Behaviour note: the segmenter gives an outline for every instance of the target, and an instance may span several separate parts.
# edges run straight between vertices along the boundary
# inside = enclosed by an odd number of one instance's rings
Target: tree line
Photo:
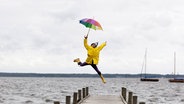
[[[82,74],[84,73],[79,74],[71,73],[73,74],[59,73],[54,73],[56,74],[50,73],[8,73],[0,72],[0,77],[70,77],[68,78],[76,77],[81,78],[79,77],[84,78],[91,78],[100,77],[96,74]],[[140,78],[141,76],[141,74],[104,74],[103,73],[104,77],[109,78]],[[160,74],[146,74],[146,77],[151,78],[171,78],[174,76],[171,74],[164,74],[166,75]],[[183,77],[184,79],[184,75],[177,75],[177,77]]]

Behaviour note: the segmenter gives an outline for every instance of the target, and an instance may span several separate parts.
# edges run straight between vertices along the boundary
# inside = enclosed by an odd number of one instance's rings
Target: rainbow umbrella
[[[79,22],[85,26],[85,27],[89,28],[88,30],[87,37],[91,28],[95,30],[103,30],[99,22],[93,19],[85,18],[79,21]]]

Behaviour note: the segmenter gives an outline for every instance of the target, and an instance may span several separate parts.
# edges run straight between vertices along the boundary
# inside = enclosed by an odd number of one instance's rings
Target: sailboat
[[[175,72],[176,74],[176,53],[174,51],[174,78],[173,79],[169,79],[169,82],[182,83],[184,83],[184,78],[180,78],[176,77]]]
[[[146,72],[147,65],[146,67],[147,63],[147,50],[146,48],[145,53],[144,60],[142,66],[141,76],[140,81],[145,81],[158,82],[159,80],[160,79],[152,78],[148,78]],[[145,73],[143,75],[142,73],[143,69],[145,69]]]

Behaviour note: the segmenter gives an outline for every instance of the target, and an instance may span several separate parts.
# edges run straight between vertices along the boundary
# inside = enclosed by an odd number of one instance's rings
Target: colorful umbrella
[[[89,28],[87,35],[87,37],[91,28],[95,30],[103,30],[100,24],[100,23],[93,19],[86,18],[79,21],[79,22],[88,28]]]

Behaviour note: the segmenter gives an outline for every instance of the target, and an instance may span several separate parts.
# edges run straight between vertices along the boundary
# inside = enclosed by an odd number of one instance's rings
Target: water
[[[133,78],[107,78],[107,83],[105,84],[102,83],[100,78],[14,78],[0,77],[0,104],[53,104],[53,101],[59,101],[63,104],[65,103],[65,96],[69,96],[68,95],[72,96],[74,91],[75,92],[85,87],[89,87],[89,93],[92,95],[120,95],[121,93],[121,87],[126,87],[127,89],[128,90],[133,92],[133,95],[137,95],[138,97],[138,101],[143,101],[147,103],[145,104],[184,104],[184,83],[170,83],[169,84],[168,79],[162,79],[161,78],[159,82],[140,82],[139,79]]]

